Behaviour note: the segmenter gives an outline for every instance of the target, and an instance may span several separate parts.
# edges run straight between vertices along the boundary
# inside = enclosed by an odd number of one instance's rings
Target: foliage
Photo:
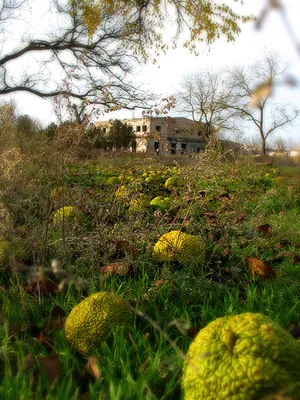
[[[70,104],[75,105],[74,114],[77,121],[83,121],[85,112],[81,113],[81,108],[76,102],[83,104],[97,104],[102,111],[115,110],[122,108],[132,109],[138,106],[143,107],[153,103],[153,95],[146,95],[144,91],[131,82],[129,77],[138,61],[145,61],[152,56],[150,49],[154,49],[155,53],[168,50],[163,37],[164,26],[167,22],[176,27],[175,39],[186,25],[191,35],[184,45],[194,52],[197,41],[203,41],[210,44],[223,35],[228,41],[233,41],[240,32],[240,25],[253,19],[248,16],[244,16],[225,4],[218,4],[207,0],[202,2],[190,0],[180,2],[173,0],[149,0],[145,1],[133,0],[104,1],[100,0],[83,1],[73,0],[51,0],[51,8],[44,7],[37,3],[26,0],[4,0],[0,12],[0,30],[4,38],[0,56],[1,75],[0,82],[0,95],[6,95],[16,92],[24,92],[33,94],[42,98],[53,98],[60,96],[70,99]],[[18,23],[18,35],[12,38],[17,42],[13,50],[8,44],[11,38],[7,25]],[[41,29],[36,30],[32,23],[32,14],[39,20]],[[24,67],[18,75],[12,66],[18,65]],[[170,22],[170,16],[175,11],[175,17]],[[243,1],[235,0],[241,5]],[[35,58],[30,57],[34,52]]]
[[[132,126],[119,120],[114,120],[110,127],[109,126],[108,139],[109,147],[111,148],[122,149],[126,149],[131,145],[135,138],[135,137]]]

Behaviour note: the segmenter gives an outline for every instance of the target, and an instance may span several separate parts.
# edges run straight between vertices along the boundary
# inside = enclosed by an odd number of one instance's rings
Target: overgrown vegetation
[[[84,135],[80,128],[76,131],[71,124],[57,129],[52,139],[45,134],[26,141],[18,130],[12,135],[9,127],[2,131],[1,168],[0,252],[1,274],[1,347],[0,351],[1,373],[0,397],[4,399],[22,399],[182,399],[181,385],[182,367],[187,349],[198,331],[215,318],[250,311],[268,315],[299,339],[300,309],[299,297],[300,261],[300,227],[299,218],[300,196],[299,167],[278,167],[225,157],[217,145],[209,148],[197,158],[181,156],[173,158],[128,153],[114,157],[94,153],[92,158],[83,158],[81,146]],[[100,291],[111,291],[128,300],[135,313],[135,321],[129,334],[119,330],[92,354],[77,353],[66,340],[63,328],[65,318],[74,306],[89,295]],[[153,257],[153,247],[161,235],[175,230],[196,236],[204,246],[200,259],[159,261]],[[159,196],[168,201],[151,204],[147,201]]]

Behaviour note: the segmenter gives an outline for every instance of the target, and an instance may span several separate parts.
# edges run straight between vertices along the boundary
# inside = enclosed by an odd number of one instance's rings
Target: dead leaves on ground
[[[269,266],[263,261],[257,258],[253,257],[245,257],[247,265],[252,272],[253,275],[256,275],[263,278],[267,280],[273,278],[276,274],[276,272]]]

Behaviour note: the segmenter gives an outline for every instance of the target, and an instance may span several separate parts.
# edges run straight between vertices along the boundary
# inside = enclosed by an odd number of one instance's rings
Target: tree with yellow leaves
[[[152,97],[128,80],[136,63],[154,60],[158,53],[167,51],[168,47],[164,34],[166,26],[176,27],[171,46],[175,46],[182,31],[187,28],[190,35],[184,44],[191,52],[196,52],[196,44],[201,41],[211,44],[223,35],[228,41],[233,41],[239,33],[241,24],[252,19],[236,12],[224,3],[208,0],[50,0],[48,9],[42,10],[42,3],[31,0],[3,0],[3,5],[0,11],[0,30],[3,43],[0,52],[0,95],[18,92],[28,92],[43,98],[52,98],[59,95],[71,98],[73,102],[83,102],[101,105],[102,111],[115,110],[122,108],[133,109],[138,106],[145,106]],[[17,47],[8,46],[11,29],[6,29],[18,19],[26,23],[17,27],[21,31],[14,39],[20,38]],[[34,15],[39,21],[40,29],[36,29],[30,20]],[[18,65],[24,69],[22,73],[19,68],[12,68]],[[233,1],[242,4],[241,0]]]

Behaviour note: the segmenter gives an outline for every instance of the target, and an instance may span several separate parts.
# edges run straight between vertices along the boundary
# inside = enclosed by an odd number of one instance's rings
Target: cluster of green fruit
[[[185,400],[256,400],[285,389],[293,388],[294,399],[300,398],[300,387],[298,383],[300,378],[300,371],[298,367],[300,362],[300,347],[296,340],[286,331],[268,317],[257,313],[245,313],[238,315],[220,318],[210,323],[199,332],[189,349],[184,362],[182,384]],[[128,329],[133,326],[133,315],[129,303],[117,295],[107,292],[100,292],[91,295],[73,308],[66,321],[65,328],[66,338],[76,349],[85,354],[90,354],[99,348],[100,344],[112,334],[117,327]]]

